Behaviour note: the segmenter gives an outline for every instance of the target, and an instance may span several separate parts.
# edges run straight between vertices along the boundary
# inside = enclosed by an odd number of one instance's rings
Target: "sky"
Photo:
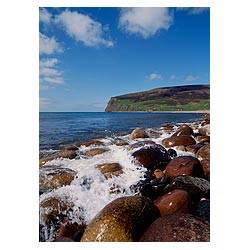
[[[51,112],[56,111],[103,111],[111,97],[161,87],[196,84],[210,84],[210,9],[202,7],[188,8],[161,8],[157,7],[151,8],[118,8],[114,7],[94,8],[45,8],[39,7],[39,110]]]

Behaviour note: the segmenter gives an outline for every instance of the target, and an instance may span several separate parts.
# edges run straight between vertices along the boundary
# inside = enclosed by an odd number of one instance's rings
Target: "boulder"
[[[68,185],[72,182],[76,175],[76,172],[72,170],[67,168],[53,167],[44,167],[40,170],[39,177],[39,189],[43,191],[46,191],[52,189],[56,189],[56,188]]]
[[[132,150],[140,147],[144,147],[149,145],[153,145],[156,144],[156,143],[150,140],[151,141],[140,141],[132,144],[128,146],[128,150]]]
[[[141,196],[128,196],[126,197],[122,197],[115,200],[110,203],[103,208],[88,225],[81,239],[81,242],[128,242],[139,241],[142,235],[150,224],[156,219],[160,216],[158,208],[154,206],[153,202],[149,198]]]
[[[69,151],[75,151],[79,149],[79,148],[73,145],[72,146],[68,146],[64,148],[64,150]]]
[[[168,163],[164,172],[164,174],[172,179],[173,179],[179,175],[186,175],[193,176],[202,177],[204,176],[204,172],[200,162],[197,158],[190,156],[180,156],[174,158]]]
[[[192,213],[194,215],[200,217],[209,223],[210,223],[210,200],[206,199],[203,199],[199,201],[195,206]]]
[[[210,144],[206,144],[206,145],[202,147],[197,151],[196,156],[199,160],[203,160],[207,159],[205,160],[210,160]]]
[[[154,177],[158,179],[159,178],[161,178],[165,176],[162,170],[158,169],[156,169],[153,174]]]
[[[107,150],[106,149],[96,148],[95,149],[91,149],[88,151],[84,153],[88,156],[95,156],[96,155],[105,153]]]
[[[205,144],[210,143],[210,136],[197,136],[197,138],[196,138],[198,142],[203,143],[207,143]]]
[[[103,145],[103,142],[96,140],[94,141],[92,141],[86,142],[80,145],[86,147],[87,147],[95,145]]]
[[[160,197],[154,201],[155,206],[157,206],[162,216],[165,215],[175,213],[186,213],[189,211],[190,201],[189,195],[187,191],[179,189],[177,189]]]
[[[186,135],[182,135],[178,136],[174,136],[167,138],[163,139],[162,141],[162,145],[167,148],[174,147],[174,146],[178,146],[183,145],[181,146],[186,146],[194,144],[196,144],[196,142],[193,137]]]
[[[209,224],[200,218],[190,214],[175,213],[170,215],[162,216],[154,221],[148,228],[146,232],[145,232],[140,240],[142,242],[210,242],[210,229]]]
[[[199,129],[199,133],[204,136],[210,136],[210,124],[207,124],[203,126]]]
[[[100,170],[101,173],[107,178],[112,178],[114,176],[118,176],[123,173],[121,165],[118,163],[104,163],[106,164],[101,164],[96,166],[97,169]]]
[[[186,151],[187,151],[194,154],[202,147],[206,144],[203,143],[198,143],[196,144],[191,145],[187,146],[186,147]]]
[[[210,175],[210,160],[209,159],[205,159],[200,161],[204,171],[205,176],[206,176]]]
[[[193,129],[189,126],[185,124],[182,124],[172,136],[188,135],[194,135]]]
[[[130,139],[133,140],[139,138],[148,138],[148,136],[146,132],[142,129],[141,128],[137,128],[133,130],[130,136]]]
[[[125,141],[119,141],[121,142],[116,142],[115,145],[118,146],[124,146],[129,145],[129,143]]]
[[[166,164],[169,162],[170,158],[170,157],[167,151],[164,147],[159,144],[155,144],[150,146],[144,147],[134,152],[132,155],[135,159],[137,163],[142,165],[149,170],[155,171],[153,170],[158,169],[162,170],[165,169]]]

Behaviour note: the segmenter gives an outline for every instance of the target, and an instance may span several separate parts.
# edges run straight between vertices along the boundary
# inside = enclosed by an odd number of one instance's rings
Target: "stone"
[[[103,142],[96,140],[94,141],[92,141],[86,142],[80,145],[86,147],[87,147],[95,145],[103,145]]]
[[[149,198],[141,196],[125,196],[127,197],[122,197],[115,200],[110,203],[103,208],[88,225],[81,239],[81,242],[130,242],[139,241],[142,235],[150,224],[161,215],[160,214],[158,209]]]
[[[199,217],[203,219],[209,223],[210,223],[210,200],[206,199],[203,199],[199,201],[195,206],[193,210],[192,214]]]
[[[96,149],[92,149],[84,153],[88,156],[94,156],[100,154],[102,154],[108,151],[106,149],[94,148]]]
[[[199,129],[199,133],[204,136],[210,136],[210,124],[207,124],[203,126]]]
[[[124,146],[129,145],[129,143],[124,141],[120,141],[122,142],[116,142],[115,145],[118,146]]]
[[[196,138],[198,142],[203,143],[210,143],[210,136],[197,136],[197,138]]]
[[[185,124],[182,124],[172,136],[188,135],[194,135],[193,129],[189,126]]]
[[[153,174],[154,177],[157,178],[161,178],[165,176],[163,172],[161,171],[163,170],[157,169],[156,169]]]
[[[43,166],[46,162],[59,158],[63,158],[74,159],[77,155],[77,153],[72,150],[61,150],[63,151],[55,152],[54,152],[50,154],[49,152],[47,156],[40,158],[39,162],[39,166]]]
[[[166,164],[169,162],[170,158],[170,157],[167,151],[164,147],[159,144],[155,144],[150,146],[144,147],[134,152],[132,155],[135,159],[135,163],[141,164],[142,165],[149,170],[155,171],[153,170],[158,169],[162,170],[165,169]]]
[[[170,155],[171,159],[177,156],[177,152],[173,149],[171,148],[167,150],[168,154]]]
[[[146,232],[145,232],[140,240],[142,242],[210,242],[210,228],[208,223],[200,218],[190,214],[180,213],[173,214],[162,216],[154,221],[148,228]]]
[[[196,143],[198,144],[194,144],[192,145],[186,146],[186,151],[194,154],[202,147],[206,144],[202,143]]]
[[[148,136],[146,132],[142,129],[141,128],[137,128],[133,130],[130,136],[130,139],[133,140],[139,138],[148,138]]]
[[[173,125],[166,125],[161,128],[164,130],[170,132],[172,132],[174,127]]]
[[[75,241],[70,238],[66,237],[60,237],[56,238],[53,242],[73,242]]]
[[[128,150],[132,150],[140,147],[144,147],[149,145],[153,145],[156,144],[156,143],[150,140],[151,141],[142,141],[134,143],[128,146]]]
[[[209,159],[205,159],[200,161],[204,171],[205,176],[206,176],[210,175],[210,160]]]
[[[167,138],[163,139],[162,141],[162,145],[167,148],[178,146],[183,145],[181,146],[186,146],[194,144],[196,144],[196,142],[193,137],[185,135],[182,135],[178,136],[174,136]]]
[[[188,213],[190,205],[190,200],[188,192],[184,190],[178,189],[177,189],[160,197],[154,201],[154,205],[157,206],[161,214],[161,216],[174,213]]]
[[[200,162],[197,158],[190,156],[180,156],[172,159],[167,165],[165,171],[164,169],[164,174],[170,178],[173,179],[179,175],[187,175],[192,176],[203,177],[204,176],[204,172]]]
[[[68,185],[73,181],[76,175],[76,172],[72,170],[67,168],[55,167],[44,167],[40,170],[39,175],[39,189],[45,191],[52,189],[56,189],[56,188]]]
[[[205,197],[209,197],[210,191],[210,182],[202,178],[194,177],[186,175],[181,175],[179,176],[178,176],[169,184],[165,186],[165,192],[169,192],[175,189],[182,189],[187,191],[191,196],[200,198]]]
[[[96,166],[97,169],[100,170],[101,173],[107,178],[112,178],[114,176],[118,176],[123,173],[121,165],[118,163],[104,163],[106,164],[101,164]]]
[[[207,159],[205,160],[210,160],[210,144],[206,144],[206,145],[202,147],[197,151],[196,156],[199,160],[203,160]]]
[[[69,147],[64,148],[64,150],[69,151],[75,151],[79,149],[79,148],[73,145],[71,146],[67,146]]]

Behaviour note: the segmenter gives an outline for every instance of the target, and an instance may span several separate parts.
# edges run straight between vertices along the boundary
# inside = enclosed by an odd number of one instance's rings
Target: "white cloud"
[[[42,79],[46,82],[56,84],[63,84],[64,83],[64,79],[61,77],[45,77]]]
[[[92,19],[87,15],[81,14],[77,12],[72,12],[68,10],[66,10],[60,14],[55,17],[55,23],[62,26],[69,36],[78,41],[79,41],[83,42],[86,46],[95,47],[103,46],[108,47],[112,47],[114,44],[111,40],[107,39],[105,39],[105,35],[107,30],[107,26],[103,27],[101,23],[97,22]]]
[[[54,37],[50,38],[47,36],[41,33],[39,33],[39,53],[42,54],[47,54],[49,55],[58,52],[62,52],[62,49],[60,45],[55,39]]]
[[[198,76],[189,75],[185,76],[177,76],[173,74],[174,75],[172,75],[168,78],[173,81],[188,82],[196,81],[197,80],[201,78]]]
[[[44,97],[40,97],[39,100],[39,104],[41,109],[42,108],[45,106],[49,105],[50,103],[49,99]]]
[[[47,24],[51,22],[51,18],[52,16],[48,11],[46,8],[40,8],[39,13],[39,21],[44,23]]]
[[[146,76],[146,79],[151,80],[163,79],[161,78],[163,77],[159,74],[153,73],[151,74]]]
[[[188,82],[194,81],[200,79],[198,78],[200,77],[196,76],[189,75],[185,77],[183,81]]]
[[[58,59],[56,58],[49,58],[47,59],[41,59],[39,63],[41,69],[41,67],[51,67],[55,66],[58,62]]]
[[[177,7],[177,9],[176,7],[177,11],[186,11],[188,14],[193,15],[198,15],[203,13],[204,12],[209,10],[209,7]]]
[[[169,12],[169,8],[160,8],[156,7],[152,8],[142,7],[137,7],[133,8],[122,8],[121,13],[119,20],[119,28],[129,34],[134,34],[139,35],[146,39],[156,34],[160,30],[168,30],[172,24],[173,20],[173,16]]]

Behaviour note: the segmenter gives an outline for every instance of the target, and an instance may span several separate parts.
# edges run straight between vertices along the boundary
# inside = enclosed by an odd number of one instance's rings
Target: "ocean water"
[[[146,113],[124,112],[126,113],[118,112],[111,113],[103,112],[40,112],[39,119],[39,150],[58,149],[61,144],[77,143],[77,141],[82,141],[91,139],[102,138],[120,133],[130,133],[134,128],[138,127],[149,128],[160,127],[164,122],[181,123],[189,123],[202,116],[201,114],[193,113]]]
[[[139,141],[151,140],[156,143],[161,144],[162,139],[169,137],[172,133],[162,129],[161,125],[166,122],[170,122],[176,125],[175,128],[181,123],[193,123],[202,116],[201,114],[181,113],[106,113],[102,112],[98,113],[85,112],[83,113],[40,113],[40,149],[42,152],[46,151],[53,152],[63,148],[61,145],[76,144],[82,141],[87,141],[93,139],[97,139],[104,143],[100,146],[93,145],[89,147],[80,146],[75,159],[70,159],[60,158],[49,161],[39,169],[40,176],[47,176],[49,182],[51,172],[61,169],[65,169],[76,172],[74,180],[68,185],[42,191],[39,198],[40,205],[52,197],[60,200],[69,204],[69,209],[63,212],[71,223],[74,223],[87,225],[102,208],[110,202],[117,198],[124,196],[135,195],[137,191],[132,187],[145,178],[146,169],[134,164],[133,160],[132,153],[140,148],[130,150],[129,146]],[[50,209],[49,207],[45,209],[40,207],[40,241],[54,241],[58,232],[58,226],[53,223],[49,223],[43,220],[45,214],[49,213]],[[122,168],[123,173],[108,179],[96,168],[97,165],[107,163],[118,163]],[[152,136],[149,138],[130,140],[130,134],[135,127],[142,127],[147,131],[154,131],[159,136]],[[93,156],[89,156],[85,153],[91,149],[99,148],[106,149],[105,153]],[[114,143],[120,141],[127,142],[128,145],[118,146]],[[191,154],[186,152],[177,150],[178,155]],[[59,221],[57,224],[64,223]]]

